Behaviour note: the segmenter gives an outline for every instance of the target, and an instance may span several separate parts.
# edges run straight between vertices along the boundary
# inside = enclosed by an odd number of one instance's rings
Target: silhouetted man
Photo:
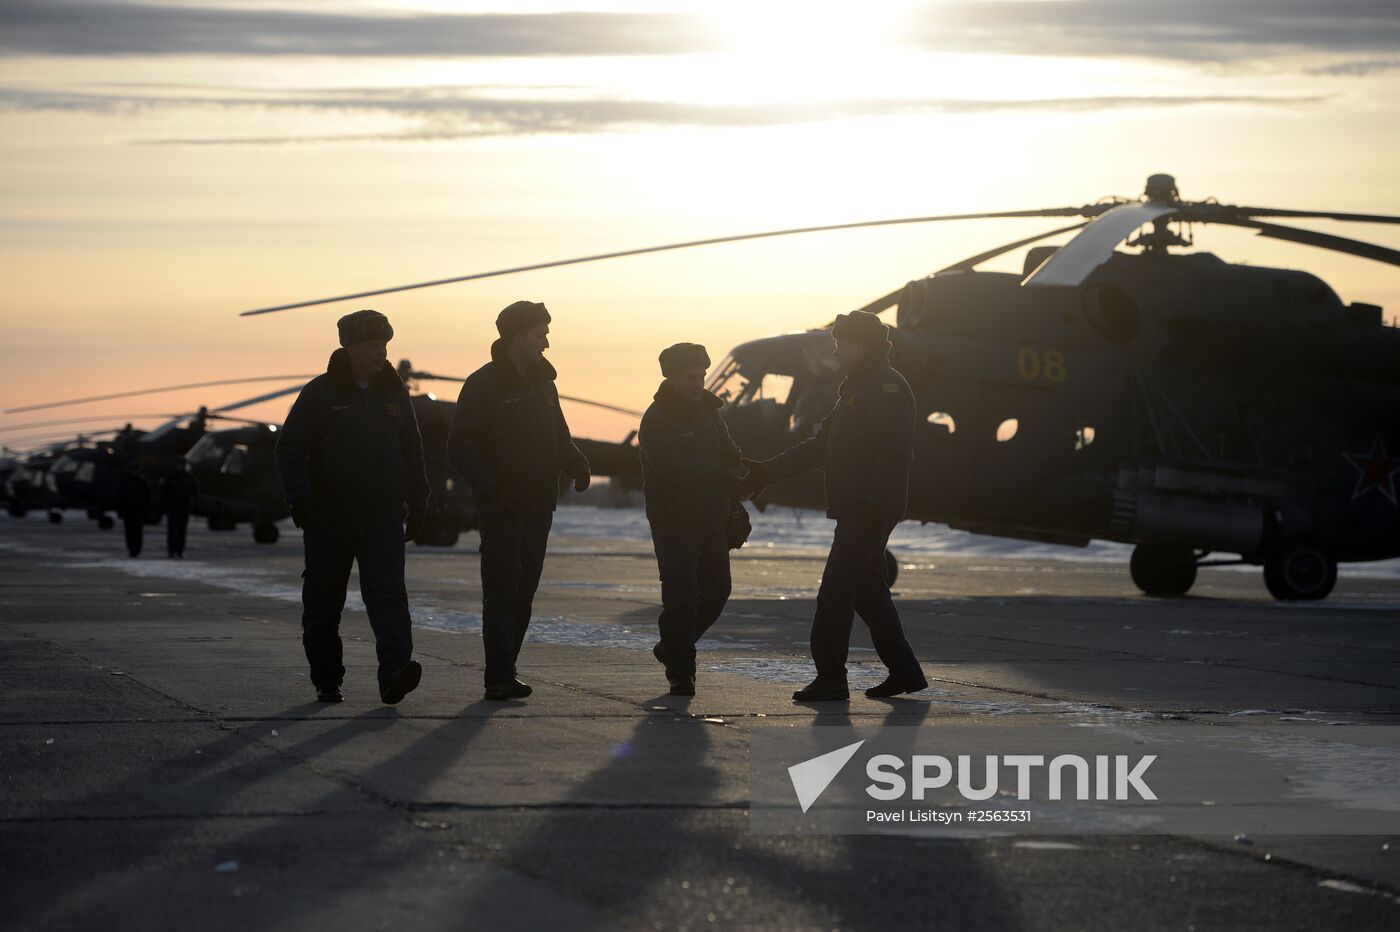
[[[658,620],[661,640],[652,653],[664,664],[671,695],[695,695],[696,643],[719,617],[731,592],[729,548],[725,527],[738,486],[742,456],[719,413],[724,401],[702,387],[710,360],[703,346],[680,342],[661,352],[659,359],[664,379],[640,422],[639,442],[646,506],[662,587],[662,610]]]
[[[853,615],[858,612],[869,629],[878,656],[890,671],[885,681],[865,691],[873,699],[924,689],[928,684],[903,631],[884,574],[884,554],[890,533],[905,513],[912,456],[915,406],[912,392],[903,376],[889,365],[888,330],[876,315],[860,311],[838,316],[832,331],[838,365],[845,375],[835,408],[822,420],[814,437],[765,462],[746,462],[751,471],[741,485],[748,491],[825,466],[825,492],[829,517],[837,519],[834,540],[823,572],[811,634],[811,651],[818,672],[814,682],[793,694],[798,701],[848,700],[846,666]]]
[[[470,485],[480,518],[485,697],[496,701],[529,696],[532,687],[517,680],[516,662],[528,628],[559,492],[561,471],[570,475],[578,492],[589,487],[589,463],[572,441],[555,386],[556,370],[544,357],[551,318],[543,304],[521,300],[503,309],[495,322],[500,336],[491,346],[491,361],[472,373],[462,385],[448,439],[448,462]]]
[[[412,659],[411,621],[405,587],[405,540],[415,536],[429,496],[421,438],[408,392],[385,355],[393,330],[384,314],[363,309],[339,319],[340,348],[332,353],[326,372],[303,387],[278,437],[276,460],[296,525],[304,530],[303,643],[318,701],[340,702],[343,677],[342,644],[338,631],[352,565],[358,561],[361,593],[376,640],[380,697],[385,704],[396,704],[419,684],[422,666]]]
[[[187,470],[185,459],[181,457],[176,460],[173,470],[163,481],[160,492],[160,503],[165,516],[166,524],[168,557],[183,558],[189,519],[197,499],[198,492],[196,480]]]
[[[117,512],[123,523],[126,546],[130,557],[138,557],[143,549],[144,527],[149,513],[150,493],[140,465],[132,462],[118,486],[116,496]]]

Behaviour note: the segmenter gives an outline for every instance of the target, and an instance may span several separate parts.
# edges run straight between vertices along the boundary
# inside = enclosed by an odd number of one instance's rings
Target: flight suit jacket
[[[409,395],[395,369],[387,364],[373,377],[367,390],[354,383],[346,350],[338,348],[330,357],[327,372],[311,380],[300,392],[278,436],[275,459],[289,503],[308,498],[316,510],[368,509],[406,504],[411,511],[422,511],[430,495],[419,428]]]
[[[785,479],[825,466],[825,494],[829,518],[866,515],[881,521],[900,521],[906,513],[914,437],[915,405],[912,391],[903,376],[889,365],[887,350],[873,354],[842,382],[835,407],[820,423],[816,435],[763,463],[770,482]]]
[[[703,530],[722,528],[731,508],[730,498],[713,480],[720,466],[740,464],[742,456],[719,413],[724,401],[706,390],[696,399],[685,399],[663,382],[643,416],[638,436],[647,516],[651,526]]]
[[[543,358],[523,375],[505,355],[503,341],[497,340],[491,347],[492,360],[471,374],[462,385],[448,437],[447,454],[450,465],[469,483],[479,507],[483,501],[495,500],[506,509],[524,512],[554,511],[560,491],[559,478],[561,470],[575,476],[589,464],[572,440],[555,385],[556,369]]]

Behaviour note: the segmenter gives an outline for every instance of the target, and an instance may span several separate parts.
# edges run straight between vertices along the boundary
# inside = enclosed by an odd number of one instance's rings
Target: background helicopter
[[[839,229],[984,218],[1077,217],[1085,220],[970,257],[867,304],[865,311],[896,310],[892,358],[914,387],[921,414],[908,516],[981,533],[1080,546],[1095,538],[1134,544],[1131,577],[1149,595],[1180,595],[1190,590],[1200,565],[1262,564],[1267,588],[1278,599],[1323,599],[1335,583],[1338,562],[1388,559],[1400,555],[1400,515],[1395,486],[1400,429],[1400,332],[1384,325],[1377,305],[1343,303],[1329,286],[1308,272],[1229,265],[1210,253],[1172,254],[1169,248],[1191,246],[1190,224],[1207,223],[1254,229],[1261,235],[1400,265],[1400,252],[1370,243],[1261,221],[1260,217],[1304,217],[1400,224],[1395,216],[1245,207],[1181,200],[1172,176],[1154,174],[1139,202],[1116,199],[1079,207],[905,218],[744,234],[574,258],[253,310],[247,316],[488,277],[697,246]],[[708,384],[727,399],[726,422],[747,453],[761,458],[807,436],[835,400],[839,378],[830,363],[826,329],[744,343],[719,365]],[[1028,250],[1023,275],[977,272],[976,266],[999,255],[1077,230],[1067,245]],[[768,489],[767,500],[811,508],[820,504],[820,479],[810,476]],[[1214,552],[1239,555],[1235,559],[1207,561]],[[1117,251],[1125,240],[1138,254]]]

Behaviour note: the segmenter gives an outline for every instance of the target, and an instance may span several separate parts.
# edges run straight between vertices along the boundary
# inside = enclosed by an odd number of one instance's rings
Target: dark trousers
[[[706,531],[652,526],[652,534],[661,580],[662,609],[658,621],[668,675],[695,676],[695,644],[720,616],[731,592],[731,581],[728,545],[722,525]]]
[[[167,511],[166,516],[166,532],[168,553],[172,555],[182,555],[185,547],[189,517],[189,512],[183,512]]]
[[[844,682],[853,614],[859,614],[869,630],[877,655],[892,673],[912,679],[922,674],[919,663],[906,638],[885,577],[884,551],[896,522],[859,517],[838,518],[833,542],[821,581],[811,635],[811,652],[820,678]]]
[[[482,628],[485,658],[485,685],[490,686],[512,682],[516,675],[516,663],[530,623],[533,599],[539,585],[553,516],[553,512],[519,512],[488,507],[480,514],[481,556],[481,573],[483,592],[483,615]]]
[[[131,557],[139,556],[143,547],[144,529],[144,517],[123,517],[123,525],[126,545],[128,552]]]
[[[379,686],[412,658],[411,622],[406,594],[402,510],[398,506],[376,510],[318,515],[304,532],[305,568],[303,587],[303,642],[313,684],[319,689],[341,685],[345,673],[339,628],[352,564],[358,563],[361,593],[376,641]]]

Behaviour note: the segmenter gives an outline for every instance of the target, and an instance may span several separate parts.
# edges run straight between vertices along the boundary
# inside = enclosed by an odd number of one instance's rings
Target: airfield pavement
[[[520,668],[535,695],[518,703],[482,702],[477,537],[470,532],[450,551],[409,547],[408,572],[423,685],[396,708],[378,702],[369,627],[353,593],[346,617],[346,703],[313,703],[299,641],[300,538],[290,527],[273,547],[193,524],[185,562],[165,559],[162,528],[148,528],[146,556],[128,560],[120,536],[73,517],[59,525],[0,517],[0,925],[7,929],[811,928],[816,929],[1400,929],[1400,838],[1377,835],[1215,836],[1103,835],[980,837],[954,833],[824,836],[757,835],[749,829],[749,744],[756,728],[833,723],[919,726],[1178,721],[1275,730],[1400,724],[1400,579],[1346,575],[1325,604],[1276,605],[1255,573],[1206,569],[1190,598],[1163,601],[1139,596],[1122,566],[1101,562],[947,553],[910,558],[895,589],[908,634],[932,681],[928,692],[894,700],[800,707],[789,693],[811,675],[805,645],[822,553],[757,545],[736,554],[734,597],[699,660],[699,695],[671,698],[651,653],[659,589],[651,550],[642,540],[556,534]],[[852,686],[874,683],[878,667],[857,621]]]

